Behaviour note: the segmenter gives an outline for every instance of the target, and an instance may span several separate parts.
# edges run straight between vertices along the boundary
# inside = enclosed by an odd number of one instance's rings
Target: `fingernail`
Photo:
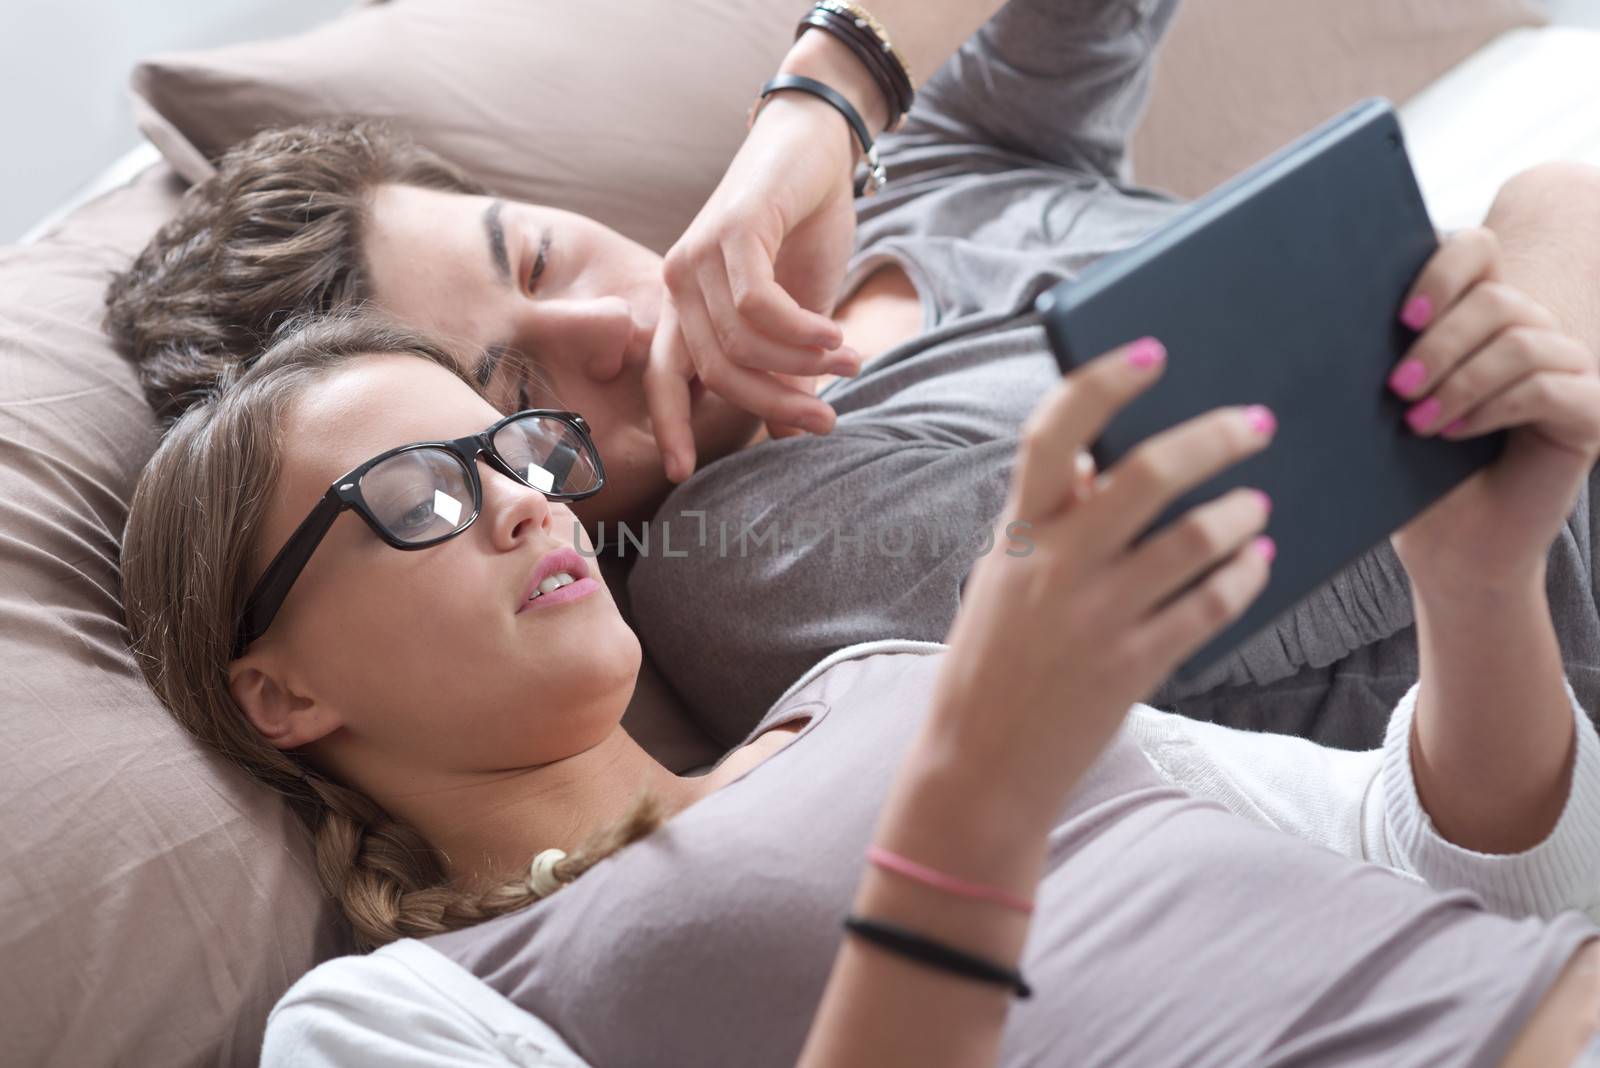
[[[664,458],[664,470],[668,480],[675,483],[681,481],[681,462],[675,454],[667,454]]]
[[[1414,331],[1420,331],[1426,327],[1433,317],[1433,306],[1430,298],[1425,295],[1418,295],[1411,298],[1405,305],[1400,316],[1402,323]]]
[[[824,367],[825,373],[846,377],[853,376],[859,372],[860,368],[859,358],[847,357],[832,357]]]
[[[1438,419],[1442,409],[1442,405],[1436,397],[1430,397],[1410,409],[1406,415],[1406,420],[1414,431],[1420,433],[1424,431]]]
[[[1137,369],[1147,369],[1155,367],[1165,360],[1167,353],[1163,343],[1152,337],[1145,337],[1137,340],[1131,344],[1126,355],[1127,362]]]
[[[1274,561],[1277,553],[1275,541],[1270,536],[1262,535],[1254,539],[1252,546],[1269,564]]]
[[[1448,435],[1454,435],[1465,429],[1466,421],[1463,417],[1454,421],[1444,428],[1444,433]]]
[[[1259,405],[1249,406],[1245,411],[1245,416],[1247,423],[1252,430],[1264,435],[1270,435],[1274,433],[1278,425],[1274,414],[1269,408]]]
[[[1258,489],[1253,489],[1250,491],[1257,499],[1259,504],[1264,511],[1270,513],[1272,509],[1272,500],[1270,495]]]
[[[1426,368],[1420,360],[1414,358],[1403,361],[1393,372],[1387,381],[1390,389],[1403,396],[1409,396],[1421,386],[1426,376]]]

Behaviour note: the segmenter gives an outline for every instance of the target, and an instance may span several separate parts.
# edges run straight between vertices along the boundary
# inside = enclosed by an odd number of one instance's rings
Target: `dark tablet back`
[[[1046,292],[1037,303],[1063,371],[1140,336],[1156,336],[1170,351],[1164,378],[1115,418],[1093,451],[1102,470],[1153,434],[1217,406],[1260,403],[1277,413],[1280,429],[1270,448],[1184,496],[1155,525],[1236,486],[1259,487],[1275,501],[1269,529],[1279,548],[1269,585],[1251,608],[1178,671],[1190,677],[1249,637],[1499,453],[1504,435],[1461,442],[1417,438],[1403,423],[1405,405],[1386,388],[1386,378],[1415,336],[1397,322],[1405,294],[1437,245],[1391,106],[1376,99],[1358,106],[1213,193],[1139,245]]]

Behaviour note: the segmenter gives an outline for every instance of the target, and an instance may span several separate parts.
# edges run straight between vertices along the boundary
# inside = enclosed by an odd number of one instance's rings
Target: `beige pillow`
[[[133,666],[121,620],[117,547],[136,475],[156,443],[153,423],[132,371],[100,330],[105,282],[173,211],[181,187],[163,165],[77,212],[37,245],[0,249],[0,673],[5,695],[0,707],[0,918],[0,1062],[18,1065],[244,1065],[256,1063],[266,1015],[281,992],[312,964],[346,948],[341,926],[318,890],[306,832],[277,798],[202,751],[163,711]]]
[[[627,0],[410,0],[365,8],[294,38],[152,58],[135,69],[133,88],[171,126],[157,142],[175,164],[172,129],[211,158],[259,129],[350,113],[388,119],[506,196],[579,210],[662,252],[671,245],[703,203],[743,138],[745,110],[786,51],[807,0],[726,0],[718,4]]]
[[[806,0],[723,0],[719,4],[624,0],[407,0],[364,8],[301,36],[237,47],[156,57],[135,70],[134,88],[150,108],[145,127],[173,164],[192,179],[204,173],[204,161],[259,129],[333,115],[360,114],[389,119],[506,195],[581,211],[660,251],[670,246],[710,193],[742,138],[746,106],[782,57]],[[1138,180],[1187,195],[1198,194],[1362,96],[1380,94],[1401,102],[1502,31],[1536,21],[1525,0],[1186,0],[1164,50],[1150,113],[1136,140],[1134,155]]]
[[[1526,0],[1185,0],[1160,55],[1148,112],[1133,142],[1134,177],[1141,183],[1191,197],[1206,191],[1356,101],[1380,95],[1401,104],[1504,31],[1544,21]]]

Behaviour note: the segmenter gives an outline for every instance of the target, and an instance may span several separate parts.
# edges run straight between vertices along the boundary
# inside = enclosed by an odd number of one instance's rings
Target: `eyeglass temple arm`
[[[267,567],[262,576],[247,598],[234,651],[235,658],[266,632],[295,581],[345,505],[339,496],[337,487],[332,487],[296,529]]]

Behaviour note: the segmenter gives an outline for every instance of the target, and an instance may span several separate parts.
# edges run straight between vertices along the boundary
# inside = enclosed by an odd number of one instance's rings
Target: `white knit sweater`
[[[1587,714],[1572,699],[1578,742],[1569,798],[1558,824],[1544,842],[1521,854],[1503,856],[1472,853],[1440,837],[1421,805],[1412,773],[1410,744],[1416,688],[1395,708],[1382,749],[1356,753],[1331,750],[1301,739],[1199,723],[1140,705],[1131,710],[1125,729],[1168,780],[1245,817],[1346,855],[1398,870],[1440,888],[1473,890],[1494,910],[1512,916],[1544,916],[1578,908],[1600,923],[1600,741]],[[522,1066],[526,1068],[582,1068],[583,1063],[553,1030],[426,944],[406,939],[363,957],[347,957],[324,963],[288,990],[270,1017],[261,1063],[267,1068],[322,1068],[376,1064],[402,1068],[430,1066]],[[944,647],[922,642],[883,641],[852,646],[820,662],[795,685],[800,687],[839,661],[885,652],[936,652]]]

